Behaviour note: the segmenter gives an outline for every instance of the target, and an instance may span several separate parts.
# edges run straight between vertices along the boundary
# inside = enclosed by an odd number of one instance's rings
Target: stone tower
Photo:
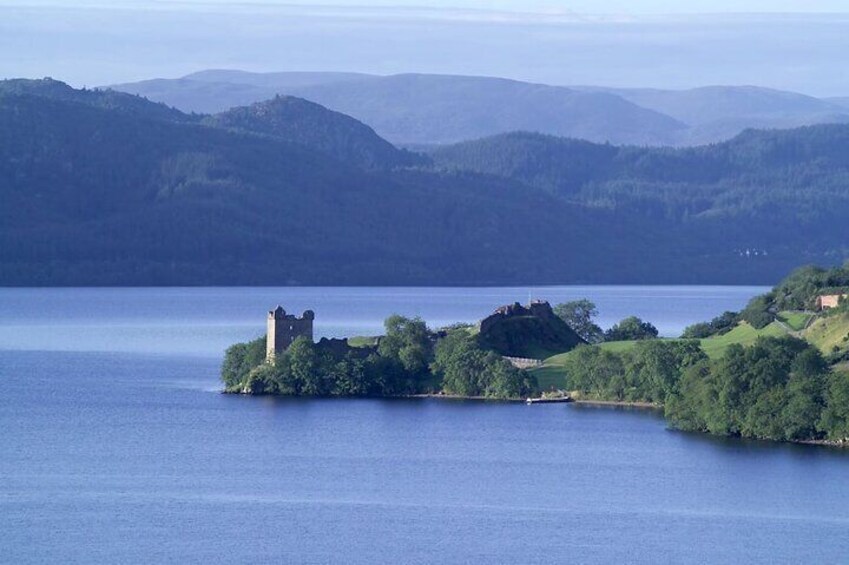
[[[280,353],[288,348],[296,338],[303,336],[313,341],[313,331],[314,311],[306,310],[300,318],[287,313],[279,304],[275,309],[268,312],[267,329],[267,359],[273,359],[275,355]]]

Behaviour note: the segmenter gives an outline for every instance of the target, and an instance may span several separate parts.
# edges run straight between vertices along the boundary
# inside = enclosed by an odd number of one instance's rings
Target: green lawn
[[[373,346],[377,344],[377,337],[373,336],[354,336],[348,338],[348,342],[349,346],[354,347],[366,347]]]
[[[778,314],[777,318],[783,322],[794,331],[801,331],[805,328],[809,321],[815,314],[810,312],[798,311],[783,311]]]
[[[726,334],[705,339],[700,340],[701,346],[707,355],[712,358],[717,358],[722,356],[731,344],[736,344],[746,346],[754,344],[758,337],[779,337],[787,333],[785,329],[779,324],[774,322],[763,328],[758,330],[745,322],[741,322],[738,326]]]

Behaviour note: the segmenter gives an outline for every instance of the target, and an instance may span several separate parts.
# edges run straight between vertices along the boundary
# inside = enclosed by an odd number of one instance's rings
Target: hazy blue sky
[[[0,0],[0,76],[53,77],[78,85],[98,85],[157,77],[174,77],[205,68],[236,68],[259,71],[290,70],[347,70],[376,73],[427,72],[493,75],[558,84],[585,84],[679,88],[711,84],[751,84],[795,90],[818,95],[849,95],[849,75],[845,55],[849,50],[849,0],[740,0],[586,0],[567,2],[548,0],[474,2],[470,0],[407,1],[335,0],[325,5],[257,0],[237,4],[218,0],[155,1],[151,0],[82,1],[54,0]]]

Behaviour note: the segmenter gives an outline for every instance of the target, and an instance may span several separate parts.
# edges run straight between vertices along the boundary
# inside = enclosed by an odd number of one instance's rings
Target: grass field
[[[735,344],[739,344],[745,346],[752,345],[760,337],[779,337],[787,333],[785,329],[779,324],[774,322],[763,328],[758,330],[745,322],[741,322],[738,326],[726,334],[701,340],[700,341],[702,348],[709,357],[713,358],[717,358],[723,355],[730,345]]]
[[[348,338],[348,346],[355,347],[366,347],[373,346],[377,344],[377,337],[371,336],[355,336]]]
[[[796,311],[783,311],[778,314],[777,318],[784,323],[794,331],[802,331],[815,314],[810,312]]]

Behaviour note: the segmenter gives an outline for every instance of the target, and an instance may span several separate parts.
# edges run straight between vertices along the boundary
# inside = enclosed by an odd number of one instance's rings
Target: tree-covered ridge
[[[190,122],[197,121],[199,116],[185,113],[161,103],[152,102],[141,97],[109,89],[101,90],[75,89],[60,81],[48,78],[38,80],[20,79],[0,80],[0,96],[33,97],[88,106],[148,119],[158,119],[168,121]]]
[[[0,244],[0,284],[121,284],[401,284],[426,281],[486,282],[540,271],[540,265],[559,257],[568,260],[564,269],[576,269],[592,258],[589,252],[567,244],[592,227],[589,217],[560,227],[555,220],[572,210],[554,203],[547,195],[522,196],[511,181],[470,174],[442,174],[423,171],[368,171],[343,163],[324,152],[274,137],[162,118],[159,106],[136,98],[133,102],[152,109],[150,113],[125,112],[52,96],[0,93]],[[544,240],[559,242],[537,257],[526,256],[525,250]]]
[[[265,362],[265,337],[246,343],[235,344],[227,350],[222,366],[221,377],[227,391],[254,394],[268,394],[290,396],[373,396],[386,397],[433,393],[497,399],[523,398],[536,390],[536,381],[532,376],[515,368],[500,356],[481,347],[475,337],[462,327],[450,329],[440,333],[432,332],[421,319],[393,315],[385,320],[385,333],[374,347],[328,347],[326,340],[315,344],[305,338],[299,338],[271,362]]]
[[[272,136],[320,150],[354,166],[368,169],[400,167],[427,164],[427,159],[417,154],[398,149],[375,133],[370,127],[346,115],[331,111],[318,104],[293,96],[277,96],[270,100],[232,109],[204,118],[203,123],[211,126],[237,129]]]
[[[439,166],[477,171],[512,178],[572,201],[596,207],[625,210],[677,222],[709,221],[747,217],[781,219],[782,223],[792,220],[807,226],[817,220],[835,219],[849,209],[849,194],[845,189],[849,176],[849,126],[836,124],[805,127],[789,130],[747,131],[728,141],[713,145],[679,149],[604,145],[531,133],[511,133],[434,149],[430,153]],[[846,231],[839,231],[841,242],[845,242]]]

